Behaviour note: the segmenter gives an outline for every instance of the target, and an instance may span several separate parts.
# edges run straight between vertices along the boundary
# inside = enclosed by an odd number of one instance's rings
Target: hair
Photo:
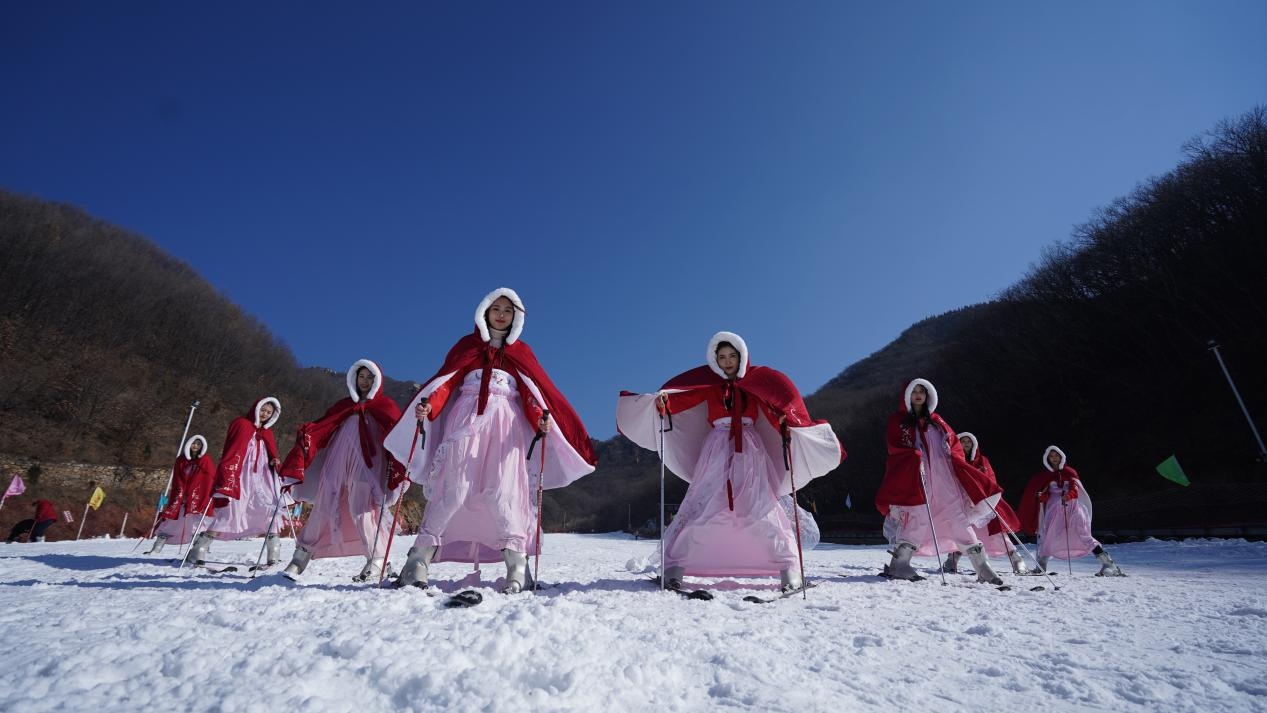
[[[738,353],[739,351],[731,342],[727,341],[722,341],[717,344],[714,350],[715,357],[720,350],[720,349],[724,347],[729,347],[734,350]]]

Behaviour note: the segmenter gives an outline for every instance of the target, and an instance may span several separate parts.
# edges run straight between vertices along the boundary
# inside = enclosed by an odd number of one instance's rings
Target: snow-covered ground
[[[495,594],[502,565],[484,565],[483,604],[472,609],[445,609],[442,598],[415,591],[378,590],[349,581],[362,564],[353,558],[315,561],[301,585],[288,585],[278,576],[177,571],[165,558],[130,553],[134,539],[0,546],[0,711],[66,710],[295,711],[571,710],[964,710],[1267,711],[1267,544],[1238,541],[1147,542],[1110,548],[1128,578],[1096,578],[1094,560],[1075,561],[1072,579],[1060,561],[1059,591],[1029,591],[1040,579],[1007,577],[1014,591],[997,591],[957,575],[946,588],[934,577],[922,583],[885,582],[873,574],[887,558],[881,547],[823,546],[807,554],[807,571],[820,586],[799,597],[764,605],[743,602],[740,582],[721,582],[711,603],[657,591],[640,572],[657,544],[616,535],[550,535],[542,561],[542,579],[559,584],[537,594]],[[436,564],[432,580],[448,593],[474,584],[468,565]],[[259,540],[214,545],[216,559],[255,561]],[[773,581],[742,583],[772,589]]]

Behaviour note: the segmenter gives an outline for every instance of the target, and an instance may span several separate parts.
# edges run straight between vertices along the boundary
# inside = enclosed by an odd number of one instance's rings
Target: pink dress
[[[326,446],[308,469],[310,476],[297,489],[298,499],[314,503],[311,513],[298,536],[298,546],[311,552],[314,558],[353,556],[381,557],[386,548],[390,529],[391,508],[397,497],[383,500],[385,472],[381,466],[386,455],[381,448],[374,455],[374,462],[380,466],[373,469],[366,466],[361,450],[358,418],[352,417],[344,420]],[[374,443],[382,443],[382,430],[372,418],[366,423]],[[380,508],[386,516],[380,521]]]
[[[954,475],[950,451],[940,427],[930,421],[924,432],[925,438],[915,438],[925,468],[928,493],[928,505],[892,505],[884,524],[884,532],[891,545],[906,543],[916,546],[916,554],[923,556],[945,555],[956,550],[964,550],[982,542],[973,526],[979,526],[984,534],[986,522],[972,522],[971,515],[973,505]],[[933,536],[934,523],[937,537],[936,549]],[[928,514],[930,508],[934,521],[930,524]],[[931,452],[925,451],[925,442],[929,445]]]
[[[1040,518],[1038,556],[1071,559],[1088,555],[1101,544],[1091,535],[1090,496],[1079,482],[1077,496],[1066,505],[1061,501],[1063,490],[1055,480],[1048,484],[1048,500],[1043,506]],[[1066,532],[1066,514],[1068,525]]]
[[[502,560],[502,548],[531,554],[536,551],[535,527],[536,457],[531,469],[525,457],[535,431],[525,417],[514,375],[495,368],[491,373],[488,399],[483,415],[477,413],[481,374],[477,369],[464,376],[457,400],[446,407],[444,439],[436,448],[423,484],[427,505],[415,547],[440,546],[434,561],[491,562]]]
[[[713,429],[706,435],[685,499],[665,534],[665,567],[683,567],[686,574],[700,576],[773,576],[798,566],[795,530],[779,500],[777,490],[785,475],[776,469],[749,417],[742,418],[742,451],[737,453],[730,437],[730,416],[712,421]],[[727,491],[728,478],[733,495],[733,511]]]
[[[280,495],[278,480],[273,475],[268,466],[268,453],[262,441],[253,437],[248,446],[242,470],[241,496],[237,499],[230,499],[227,506],[217,508],[215,518],[205,530],[218,534],[222,539],[241,539],[265,535],[270,530],[269,518],[275,511]],[[283,525],[281,512],[277,511],[270,531],[280,535]]]

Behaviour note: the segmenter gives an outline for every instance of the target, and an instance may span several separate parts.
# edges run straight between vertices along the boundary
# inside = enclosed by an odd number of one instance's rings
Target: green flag
[[[1156,467],[1157,472],[1165,478],[1183,486],[1189,486],[1190,482],[1179,463],[1176,456],[1172,455]]]

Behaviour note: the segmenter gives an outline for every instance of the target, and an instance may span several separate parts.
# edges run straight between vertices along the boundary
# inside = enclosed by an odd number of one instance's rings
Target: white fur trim
[[[904,395],[904,403],[908,412],[912,411],[911,397],[915,386],[920,385],[924,386],[928,395],[927,402],[929,415],[936,411],[939,401],[937,389],[928,380],[921,378],[916,378],[907,385]]]
[[[347,372],[346,381],[349,393],[354,403],[358,403],[360,399],[356,386],[356,375],[360,368],[364,367],[370,370],[374,377],[374,381],[372,386],[368,393],[368,398],[372,398],[377,395],[382,387],[383,381],[383,377],[380,369],[377,364],[367,359],[360,359],[353,364]]]
[[[1048,470],[1053,472],[1059,468],[1063,468],[1067,461],[1067,456],[1060,448],[1054,445],[1050,445],[1044,452],[1042,459],[1043,466]],[[1052,468],[1048,462],[1049,454],[1054,451],[1059,454],[1060,458],[1059,464],[1056,468]]]
[[[474,321],[484,342],[490,342],[489,328],[485,319],[485,314],[494,301],[500,297],[506,297],[516,308],[512,319],[512,323],[505,341],[507,345],[512,344],[518,339],[523,329],[526,310],[521,300],[515,291],[509,288],[500,287],[487,294],[479,304],[475,312]]]
[[[277,398],[269,396],[263,399],[256,405],[254,416],[254,423],[257,428],[261,426],[260,419],[260,411],[263,405],[270,402],[274,407],[274,413],[267,424],[262,425],[265,428],[270,428],[276,423],[280,416],[281,410],[280,402]]]
[[[957,434],[958,439],[967,438],[972,442],[972,454],[968,457],[971,461],[979,452],[979,443],[977,437],[970,432],[965,432]]]
[[[729,342],[739,352],[740,363],[736,378],[744,378],[749,364],[749,352],[745,342],[739,335],[726,331],[721,331],[713,335],[709,342],[706,354],[706,362],[713,371],[724,379],[728,378],[716,361],[716,349],[721,342]]]
[[[201,435],[194,435],[187,440],[183,452],[184,457],[188,460],[192,459],[190,448],[193,442],[198,441],[202,444],[200,455],[208,455],[208,445],[206,439]]]

